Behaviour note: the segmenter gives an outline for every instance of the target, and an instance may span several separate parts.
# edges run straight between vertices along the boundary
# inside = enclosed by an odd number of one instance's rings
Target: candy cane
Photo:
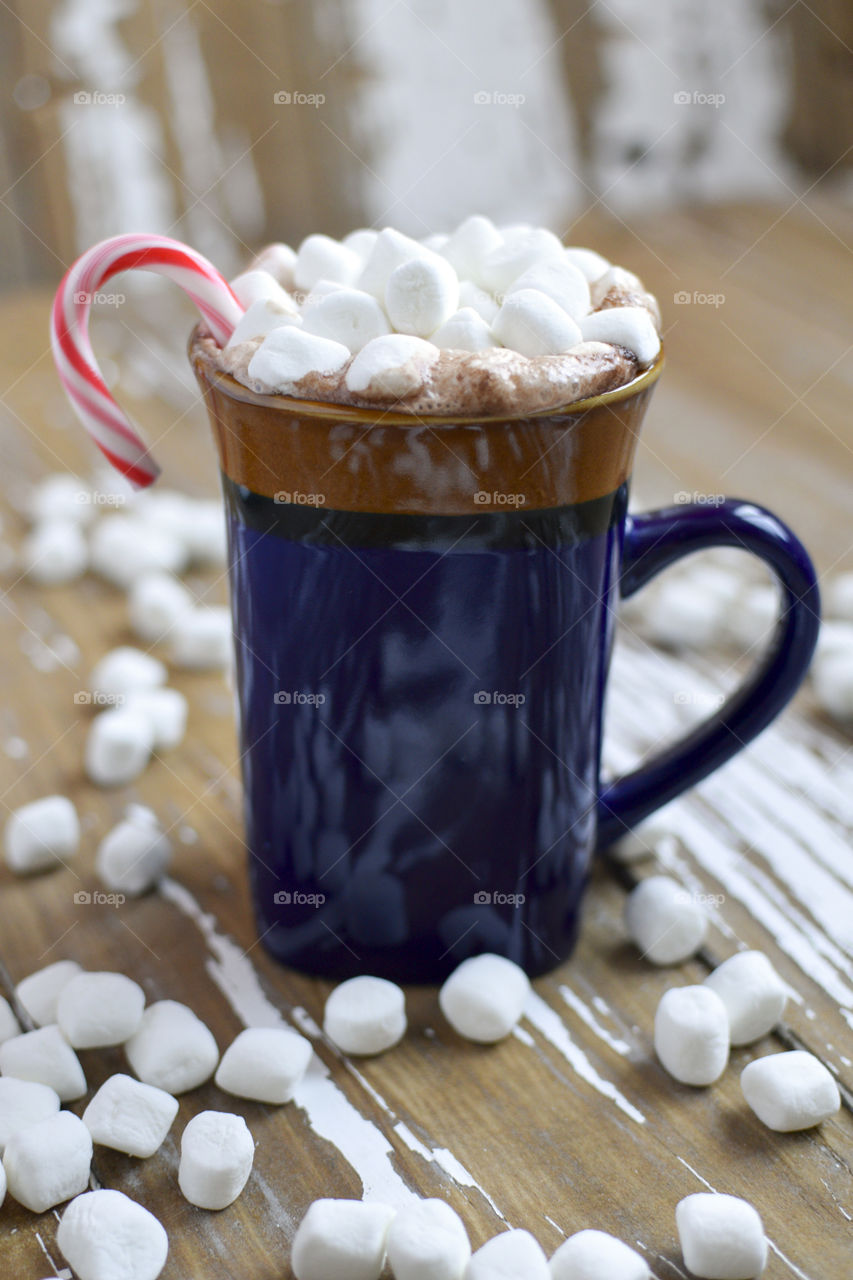
[[[160,471],[141,436],[110,394],[93,353],[88,332],[89,312],[95,294],[110,278],[123,271],[138,268],[156,272],[175,280],[198,308],[213,338],[224,345],[244,310],[224,279],[208,260],[194,250],[173,239],[158,235],[124,234],[103,241],[89,249],[69,269],[56,292],[51,318],[51,343],[58,374],[76,414],[108,460],[138,489],[150,485]]]

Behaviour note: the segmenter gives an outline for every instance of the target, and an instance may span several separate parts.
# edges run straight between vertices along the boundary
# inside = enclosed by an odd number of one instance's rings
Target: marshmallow
[[[111,972],[84,972],[73,978],[60,992],[57,1005],[57,1022],[62,1033],[74,1049],[100,1048],[122,1044],[139,1029],[145,1005],[145,993],[138,984],[123,974]]]
[[[290,1264],[297,1280],[378,1280],[385,1261],[387,1236],[395,1211],[387,1205],[347,1199],[320,1199],[311,1204],[294,1237]]]
[[[818,706],[835,720],[845,724],[853,720],[853,654],[844,650],[836,649],[826,653],[818,653],[811,668],[812,685]]]
[[[629,831],[610,847],[609,852],[621,862],[630,863],[655,855],[664,842],[670,842],[676,839],[674,832],[665,818],[659,814],[655,814]]]
[[[651,317],[645,307],[623,306],[590,313],[579,321],[584,341],[597,341],[621,346],[634,353],[640,365],[647,366],[653,362],[660,350],[660,338]]]
[[[227,531],[224,513],[221,502],[215,499],[193,501],[190,508],[190,517],[184,531],[184,542],[192,562],[204,567],[225,565],[227,557]]]
[[[104,1189],[78,1195],[64,1211],[57,1232],[57,1244],[79,1280],[156,1280],[165,1265],[168,1252],[168,1235],[159,1220],[145,1208],[119,1191]]]
[[[37,525],[23,540],[21,555],[21,566],[24,573],[34,582],[41,586],[49,586],[67,583],[77,579],[86,569],[89,556],[86,539],[78,524],[68,520],[62,521],[54,519]]]
[[[92,692],[119,699],[133,690],[154,688],[165,684],[169,672],[164,664],[149,654],[131,646],[121,646],[108,652],[94,667],[89,681]]]
[[[319,279],[309,292],[303,296],[301,304],[300,315],[304,318],[308,311],[324,299],[334,293],[338,292],[347,287],[338,282],[324,279]]]
[[[360,1055],[378,1054],[396,1045],[402,1038],[406,1029],[405,997],[401,988],[392,982],[372,976],[358,976],[342,983],[332,991],[326,1002],[324,1013],[324,1032],[344,1053]]]
[[[82,1067],[76,1055],[55,1024],[11,1038],[0,1046],[0,1071],[3,1075],[46,1085],[54,1090],[62,1102],[75,1101],[84,1095],[87,1087]]]
[[[598,308],[609,292],[614,290],[623,295],[627,293],[643,293],[643,285],[639,278],[634,274],[618,266],[610,266],[606,272],[591,283],[591,300],[594,308]]]
[[[835,621],[824,619],[821,625],[816,652],[816,658],[823,658],[835,653],[848,654],[853,654],[853,623],[845,621]]]
[[[186,1006],[175,1001],[165,1000],[150,1005],[144,1012],[138,1030],[124,1045],[125,1054],[132,1069],[139,1079],[173,1094],[180,1094],[197,1087],[212,1077],[220,1058],[215,1039],[205,1024]]]
[[[5,860],[11,871],[21,874],[44,870],[66,860],[77,852],[80,834],[79,820],[73,803],[64,796],[51,795],[32,802],[13,811],[6,824],[4,834]]]
[[[386,285],[393,271],[402,264],[411,260],[421,259],[434,256],[432,252],[416,241],[391,228],[384,228],[378,235],[356,282],[357,288],[368,292],[381,301],[385,298]]]
[[[377,230],[370,228],[359,228],[344,236],[342,242],[344,246],[361,256],[362,261],[366,261],[375,244],[379,234]]]
[[[77,1116],[67,1111],[59,1111],[11,1135],[5,1149],[3,1160],[9,1191],[24,1207],[36,1213],[41,1213],[85,1190],[88,1184],[93,1148],[89,1131]]]
[[[233,655],[233,639],[231,615],[228,606],[204,606],[195,608],[178,619],[170,634],[170,654],[172,662],[178,667],[203,670],[228,668]]]
[[[515,280],[530,267],[539,262],[562,259],[564,251],[561,243],[555,233],[542,228],[511,228],[504,232],[503,243],[492,250],[483,261],[480,277],[476,282],[496,294],[504,294]]]
[[[464,1273],[464,1280],[513,1280],[517,1277],[522,1277],[526,1280],[550,1280],[550,1271],[544,1252],[531,1234],[524,1230],[510,1229],[490,1240],[473,1254]]]
[[[841,1101],[838,1085],[829,1070],[817,1057],[805,1051],[796,1050],[761,1057],[747,1065],[741,1074],[740,1084],[747,1103],[762,1123],[776,1132],[790,1132],[803,1130],[821,1123],[839,1110]]]
[[[463,961],[445,981],[439,992],[439,1005],[444,1016],[459,1035],[480,1043],[493,1043],[506,1037],[520,1019],[530,988],[529,978],[520,967],[505,957],[492,954],[482,954]]]
[[[448,319],[458,307],[459,293],[458,278],[452,266],[442,256],[431,254],[426,257],[402,263],[389,276],[385,291],[385,307],[389,318],[396,331],[425,338]]]
[[[55,1090],[41,1083],[20,1080],[10,1076],[2,1076],[0,1080],[0,1156],[13,1135],[57,1113],[60,1107],[60,1100]]]
[[[778,586],[769,584],[752,584],[739,595],[731,608],[726,611],[724,618],[724,633],[736,644],[747,650],[764,641],[778,622],[781,608],[780,592]]]
[[[441,252],[448,241],[450,237],[448,233],[443,233],[435,232],[419,239],[419,243],[425,248],[433,252]]]
[[[439,250],[460,277],[479,285],[484,281],[484,264],[489,255],[503,245],[503,237],[488,217],[473,215],[464,220],[450,235]]]
[[[715,992],[725,1005],[729,1021],[730,1043],[736,1046],[752,1043],[772,1030],[779,1022],[787,1002],[787,989],[767,956],[758,951],[741,951],[723,962],[705,979],[704,985]]]
[[[704,649],[714,644],[721,636],[727,612],[718,596],[703,590],[689,579],[674,577],[660,584],[653,607],[644,616],[639,628],[647,638],[659,646],[675,651],[683,649]]]
[[[492,326],[492,332],[503,345],[529,357],[564,353],[582,341],[581,331],[576,323],[557,302],[538,290],[525,288],[507,295]]]
[[[685,1264],[692,1273],[703,1280],[752,1280],[763,1273],[767,1259],[767,1245],[760,1216],[746,1200],[730,1195],[706,1192],[689,1195],[680,1201],[675,1209],[676,1223]]]
[[[221,1210],[233,1202],[241,1193],[251,1172],[254,1156],[254,1140],[242,1116],[229,1113],[208,1110],[199,1113],[190,1120],[183,1132],[178,1179],[181,1192],[190,1203],[207,1210]]]
[[[259,298],[250,305],[239,320],[225,346],[225,350],[230,350],[245,342],[262,339],[273,330],[286,325],[301,326],[302,320],[294,301],[282,290],[283,295],[288,301],[288,306],[269,298]]]
[[[390,332],[390,327],[384,311],[375,297],[369,293],[351,288],[341,288],[327,294],[306,310],[304,320],[305,331],[344,345],[352,353],[359,352],[368,341]]]
[[[575,266],[563,259],[556,259],[536,263],[521,274],[507,289],[507,297],[522,289],[533,289],[551,298],[573,319],[578,322],[588,313],[590,306],[589,286],[585,277]]]
[[[285,326],[273,330],[265,339],[249,363],[248,374],[260,391],[287,392],[309,373],[333,374],[343,367],[350,358],[350,351],[342,344],[304,331],[293,326]]]
[[[609,269],[611,265],[608,260],[594,250],[582,247],[569,247],[564,249],[563,258],[582,273],[588,282],[591,283],[601,278]]]
[[[493,347],[494,343],[489,326],[473,308],[460,308],[430,335],[430,341],[440,349],[448,349],[474,351],[481,351]]]
[[[392,1221],[387,1240],[387,1255],[395,1280],[461,1280],[472,1251],[466,1230],[458,1214],[445,1201],[437,1199],[425,1199],[399,1210]]]
[[[35,525],[56,522],[63,523],[88,524],[94,515],[94,507],[89,486],[70,473],[56,473],[47,476],[35,485],[28,496],[26,511],[29,518]]]
[[[847,572],[832,576],[822,588],[822,602],[824,614],[828,618],[853,622],[853,572]]]
[[[679,1082],[696,1086],[706,1086],[717,1080],[725,1069],[729,1054],[729,1030],[726,1009],[721,999],[706,986],[695,985],[667,990],[662,997],[655,1014],[654,1035],[655,1051],[663,1067]]]
[[[347,389],[366,398],[401,398],[420,388],[430,367],[438,358],[438,348],[414,336],[399,334],[390,334],[372,340],[354,357],[345,377]]]
[[[182,583],[170,575],[153,571],[144,575],[133,583],[128,598],[128,614],[131,628],[141,640],[151,643],[161,640],[166,636],[181,615],[193,607],[193,596]]]
[[[165,489],[144,490],[136,499],[136,507],[146,528],[153,528],[174,538],[182,547],[184,558],[198,563],[218,565],[224,563],[226,536],[224,516],[221,504],[217,500],[194,499],[181,492]]]
[[[244,309],[248,310],[258,302],[271,302],[282,311],[292,315],[296,314],[296,306],[291,296],[278,282],[269,271],[255,267],[242,273],[230,282],[231,289]]]
[[[37,1028],[56,1023],[58,998],[65,986],[82,972],[81,966],[74,961],[64,960],[56,962],[30,974],[19,982],[15,989],[15,997]]]
[[[217,1086],[233,1095],[271,1104],[282,1104],[291,1100],[297,1086],[304,1076],[313,1052],[310,1042],[296,1032],[287,1028],[271,1028],[260,1027],[247,1029],[240,1033],[224,1053],[215,1076]]]
[[[634,1250],[616,1238],[600,1230],[584,1229],[567,1238],[550,1259],[551,1280],[618,1280],[648,1280],[651,1274],[645,1259]]]
[[[8,1002],[4,997],[0,996],[0,1045],[7,1040],[21,1034],[21,1027],[11,1007]]]
[[[172,750],[184,739],[188,710],[187,698],[177,690],[170,688],[158,688],[145,690],[137,690],[128,694],[124,704],[127,710],[141,714],[149,720],[153,735],[153,750],[158,751]]]
[[[140,1082],[125,1074],[115,1074],[107,1079],[86,1107],[82,1119],[91,1134],[93,1142],[139,1158],[151,1157],[162,1144],[178,1111],[178,1100],[163,1090]]]
[[[626,900],[624,917],[627,931],[644,958],[657,965],[678,964],[695,954],[704,941],[707,931],[708,919],[705,911],[682,885],[666,875],[655,875],[641,881],[631,892]]]
[[[97,715],[91,723],[85,747],[85,771],[90,780],[100,787],[116,786],[131,782],[141,775],[149,761],[154,742],[154,732],[149,717],[139,711],[117,706]]]
[[[280,242],[275,242],[264,247],[251,263],[250,269],[264,271],[271,275],[284,289],[292,290],[294,283],[293,276],[297,255],[291,246]]]
[[[459,289],[459,307],[472,309],[484,319],[487,324],[491,325],[499,310],[498,304],[490,294],[469,280],[460,280]]]
[[[362,257],[351,248],[325,235],[313,234],[305,238],[299,246],[294,272],[294,283],[298,289],[309,290],[320,278],[346,285],[353,285],[362,269]]]
[[[152,888],[163,875],[171,857],[171,845],[153,811],[141,805],[131,805],[126,808],[124,818],[104,837],[97,850],[95,867],[101,882],[110,890],[120,892],[128,896],[138,896]]]
[[[186,566],[186,552],[181,542],[169,532],[137,517],[118,513],[105,516],[96,523],[90,539],[90,563],[93,570],[112,584],[127,590],[141,574],[155,570],[173,573],[180,573]]]

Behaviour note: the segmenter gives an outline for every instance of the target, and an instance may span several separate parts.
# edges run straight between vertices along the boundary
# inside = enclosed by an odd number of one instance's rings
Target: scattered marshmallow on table
[[[553,259],[532,265],[514,281],[507,290],[507,297],[523,289],[533,289],[551,298],[576,322],[588,313],[590,305],[590,295],[588,282],[580,270],[565,259]]]
[[[150,654],[131,646],[120,646],[110,651],[101,658],[92,670],[89,685],[94,693],[120,698],[135,690],[155,688],[164,685],[168,677],[168,672],[164,664]]]
[[[550,1280],[551,1274],[545,1254],[533,1236],[525,1230],[509,1229],[491,1239],[473,1254],[464,1273],[464,1280],[511,1280],[523,1276],[525,1280]]]
[[[777,1025],[783,1013],[787,1000],[787,988],[766,955],[758,951],[751,950],[739,952],[720,964],[705,980],[704,984],[718,995],[726,1007],[729,1020],[731,1045],[737,1046],[749,1044],[765,1035]]]
[[[847,724],[853,721],[853,654],[845,650],[835,649],[823,654],[817,654],[811,669],[812,685],[816,700],[821,708],[835,720],[843,724]]]
[[[7,1040],[21,1034],[21,1028],[16,1017],[14,1012],[5,997],[0,996],[0,1045]]]
[[[170,634],[170,657],[176,666],[187,669],[207,670],[228,668],[232,659],[233,651],[233,636],[231,614],[227,605],[198,607],[183,615],[177,621]]]
[[[186,697],[179,691],[173,688],[161,687],[147,690],[135,690],[127,695],[123,705],[129,711],[140,714],[149,720],[153,736],[153,751],[170,751],[180,744],[185,734],[189,708]]]
[[[145,1005],[145,993],[137,983],[121,973],[103,971],[81,973],[64,986],[59,996],[57,1006],[57,1022],[62,1033],[74,1049],[100,1048],[122,1044],[139,1029]]]
[[[345,285],[353,285],[363,268],[363,258],[354,249],[326,235],[320,234],[311,234],[302,241],[297,252],[293,275],[295,287],[301,290],[310,290],[321,278]]]
[[[504,345],[528,357],[533,357],[565,353],[583,340],[579,326],[556,301],[536,289],[524,288],[507,295],[492,325],[492,332]]]
[[[395,1280],[461,1280],[472,1251],[465,1226],[457,1213],[445,1201],[438,1199],[425,1199],[399,1210],[392,1221],[387,1240],[387,1255]]]
[[[853,572],[847,572],[830,577],[827,583],[822,586],[822,603],[826,617],[833,619],[853,621]]]
[[[118,786],[131,782],[141,775],[148,763],[154,746],[154,731],[150,717],[137,709],[132,710],[123,706],[116,706],[98,714],[91,722],[85,746],[84,763],[87,776],[96,785],[104,787]]]
[[[0,1045],[0,1071],[3,1075],[44,1084],[53,1089],[62,1102],[76,1101],[86,1093],[87,1086],[83,1069],[74,1051],[56,1025],[50,1025],[12,1038]]]
[[[296,1280],[368,1280],[378,1280],[384,1265],[388,1233],[395,1211],[387,1205],[347,1199],[319,1199],[311,1204],[294,1237],[290,1264]]]
[[[163,1000],[150,1005],[144,1012],[138,1030],[124,1045],[125,1054],[132,1070],[143,1082],[154,1085],[172,1094],[181,1094],[200,1085],[212,1077],[219,1060],[218,1046],[210,1030],[187,1006],[171,1000]]]
[[[377,338],[366,344],[354,358],[346,373],[345,380],[348,391],[367,397],[373,395],[403,397],[421,386],[429,369],[439,356],[438,349],[434,345],[415,336],[395,333]]]
[[[37,1028],[57,1023],[57,1004],[61,992],[68,983],[82,972],[82,968],[76,961],[62,960],[49,965],[27,976],[16,985],[15,997]]]
[[[654,1047],[661,1064],[679,1082],[695,1086],[708,1086],[719,1078],[729,1060],[729,1025],[725,1006],[717,994],[705,986],[695,985],[671,989],[664,993],[656,1011],[654,1027]]]
[[[118,1073],[108,1078],[87,1105],[82,1118],[92,1137],[93,1142],[139,1158],[151,1157],[162,1144],[178,1111],[178,1101],[174,1096],[156,1087],[140,1082],[125,1074]]]
[[[305,331],[341,344],[354,354],[374,338],[379,338],[392,331],[387,316],[372,294],[359,289],[334,289],[305,311],[304,325]]]
[[[29,493],[26,505],[27,515],[34,525],[54,521],[88,524],[95,514],[89,485],[70,473],[62,472],[48,475],[38,482]]]
[[[645,1259],[634,1250],[612,1235],[595,1229],[584,1229],[567,1238],[550,1259],[550,1280],[633,1280],[648,1280],[651,1274]]]
[[[821,1123],[839,1110],[841,1101],[838,1085],[827,1067],[815,1056],[805,1051],[797,1050],[762,1057],[748,1064],[741,1073],[740,1082],[745,1099],[758,1118],[770,1129],[780,1132],[800,1131]]]
[[[657,590],[653,608],[643,613],[639,628],[644,636],[656,644],[671,650],[707,648],[719,640],[723,630],[727,610],[714,593],[699,591],[689,579],[676,576],[661,583]]]
[[[88,1184],[93,1148],[91,1135],[81,1120],[70,1111],[60,1111],[13,1134],[6,1145],[3,1160],[10,1194],[30,1211],[40,1213],[84,1191]]]
[[[654,856],[665,842],[671,842],[677,840],[675,833],[664,815],[657,813],[639,823],[636,827],[628,831],[611,846],[608,852],[621,862],[630,863]]]
[[[5,861],[13,872],[24,874],[44,870],[66,860],[77,852],[80,836],[80,823],[72,800],[58,794],[38,799],[13,811],[6,824],[4,834]]]
[[[292,1099],[294,1091],[305,1074],[313,1051],[310,1042],[298,1033],[288,1028],[266,1028],[260,1027],[243,1030],[225,1051],[215,1075],[215,1083],[223,1090],[237,1096],[271,1104],[284,1104]]]
[[[242,1116],[225,1112],[208,1110],[199,1113],[190,1120],[182,1134],[178,1179],[181,1192],[190,1203],[207,1210],[221,1210],[233,1202],[243,1190],[251,1172],[254,1156],[254,1140]]]
[[[179,580],[167,573],[151,572],[143,575],[132,584],[128,598],[128,614],[130,625],[136,636],[148,643],[154,643],[165,638],[179,618],[193,607],[194,601],[190,592]]]
[[[381,1053],[397,1044],[403,1037],[407,1025],[404,993],[399,986],[385,979],[364,975],[343,982],[333,990],[326,1001],[324,1013],[324,1032],[345,1054],[370,1055]]]
[[[642,880],[630,893],[626,901],[624,914],[626,929],[644,958],[658,965],[671,965],[680,963],[696,953],[704,941],[707,932],[708,918],[703,908],[681,884],[666,875],[655,875]]]
[[[41,586],[61,585],[76,580],[86,569],[89,557],[87,541],[78,524],[72,522],[52,519],[38,525],[24,538],[21,551],[21,568],[29,579]]]
[[[459,301],[459,282],[455,271],[448,261],[439,255],[431,254],[423,258],[410,260],[398,266],[390,275],[385,288],[385,308],[392,325],[397,332],[427,338],[457,310]]]
[[[177,574],[185,568],[187,557],[183,543],[171,533],[148,521],[129,515],[114,513],[103,517],[95,524],[90,540],[90,563],[93,570],[112,584],[126,590],[141,574],[155,570]]]
[[[471,307],[462,307],[454,313],[430,335],[430,341],[440,349],[448,349],[474,351],[480,351],[492,348],[494,344],[489,326],[480,314]]]
[[[753,1280],[761,1275],[766,1265],[767,1245],[760,1216],[753,1206],[741,1198],[725,1194],[701,1192],[687,1196],[678,1203],[675,1212],[677,1228],[685,1264],[692,1273],[703,1280]]]
[[[168,1235],[159,1220],[145,1208],[119,1191],[102,1189],[76,1196],[63,1212],[56,1237],[59,1248],[79,1280],[157,1280],[164,1267],[168,1252]]]
[[[520,967],[505,957],[487,953],[464,960],[445,981],[439,992],[439,1003],[442,1013],[457,1033],[467,1039],[481,1043],[493,1043],[508,1036],[521,1016],[530,988],[529,978]]]
[[[57,1113],[60,1108],[60,1100],[55,1090],[38,1082],[21,1080],[5,1075],[0,1078],[0,1156],[13,1135]]]
[[[134,804],[127,807],[123,820],[114,827],[99,844],[96,855],[96,871],[101,881],[109,890],[118,891],[130,896],[137,896],[149,890],[162,876],[171,858],[172,846],[153,811],[144,806]]]
[[[660,337],[650,314],[644,307],[621,306],[590,313],[579,320],[584,341],[596,341],[614,344],[626,348],[635,355],[640,365],[649,366],[660,352]]]

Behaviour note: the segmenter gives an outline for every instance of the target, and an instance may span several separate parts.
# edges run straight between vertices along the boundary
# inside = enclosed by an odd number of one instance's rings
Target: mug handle
[[[714,507],[697,504],[670,507],[627,518],[620,588],[622,598],[629,597],[664,569],[687,554],[712,547],[729,546],[744,549],[758,556],[772,569],[784,591],[783,605],[768,652],[758,666],[713,715],[638,769],[607,784],[600,792],[598,803],[598,847],[607,847],[644,818],[710,774],[759,734],[791,699],[805,675],[815,647],[820,625],[820,599],[814,567],[802,544],[782,521],[761,506],[737,499],[727,499]]]

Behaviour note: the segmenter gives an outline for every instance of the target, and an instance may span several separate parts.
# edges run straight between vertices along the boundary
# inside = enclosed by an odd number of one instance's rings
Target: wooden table
[[[121,1188],[160,1215],[171,1237],[165,1280],[199,1275],[264,1280],[288,1276],[288,1241],[307,1206],[317,1196],[444,1196],[461,1212],[476,1246],[509,1223],[531,1230],[550,1253],[566,1235],[588,1225],[611,1231],[644,1252],[657,1279],[686,1275],[677,1245],[673,1207],[683,1195],[709,1187],[746,1196],[760,1210],[771,1243],[768,1277],[845,1280],[853,1274],[853,1126],[849,1109],[853,1084],[853,763],[850,740],[817,713],[808,690],[758,743],[673,809],[680,840],[663,850],[662,862],[694,891],[723,896],[704,953],[674,971],[653,969],[625,942],[620,919],[627,886],[648,865],[623,873],[601,862],[592,875],[582,940],[572,961],[541,981],[518,1034],[490,1049],[457,1040],[438,1014],[434,990],[409,991],[410,1033],[399,1048],[373,1061],[346,1062],[317,1037],[315,1062],[295,1104],[279,1109],[238,1103],[258,1143],[254,1173],[242,1198],[218,1215],[195,1210],[176,1191],[178,1135],[196,1110],[236,1106],[212,1084],[184,1097],[173,1132],[155,1158],[139,1162],[98,1147],[93,1166],[98,1185]],[[210,1025],[223,1048],[244,1024],[287,1022],[312,1031],[329,986],[279,968],[256,943],[246,885],[230,696],[219,677],[186,673],[173,680],[192,700],[189,737],[131,787],[100,792],[83,778],[80,755],[91,710],[74,702],[97,655],[130,637],[121,594],[89,576],[71,588],[39,589],[18,578],[13,553],[24,526],[16,508],[25,483],[62,467],[90,475],[94,456],[63,400],[46,347],[47,296],[26,295],[0,305],[4,518],[0,796],[8,809],[55,790],[72,795],[84,820],[84,840],[74,868],[24,881],[0,870],[0,977],[4,991],[32,970],[66,956],[90,968],[121,969],[143,982],[148,998],[186,1000]],[[821,205],[818,213],[747,208],[674,216],[638,227],[583,225],[576,235],[638,269],[660,296],[668,324],[669,367],[648,424],[636,482],[646,501],[672,501],[675,491],[744,493],[775,507],[805,537],[823,573],[851,563],[850,299],[853,295],[850,214]],[[216,483],[213,454],[181,350],[191,316],[165,283],[141,292],[135,279],[126,288],[134,303],[96,321],[95,349],[122,370],[121,397],[157,444],[167,483],[210,494]],[[744,943],[766,950],[796,993],[777,1036],[734,1054],[725,1076],[707,1091],[678,1086],[657,1066],[650,1043],[654,1008],[667,986],[695,981]],[[616,659],[610,704],[610,758],[626,761],[696,711],[674,700],[673,691],[690,689],[694,704],[715,693],[732,655],[665,656],[625,634]],[[785,1136],[766,1131],[744,1105],[737,1074],[753,1056],[801,1044],[821,1056],[845,1085],[845,1110],[815,1131]],[[118,909],[74,903],[75,891],[94,888],[93,850],[131,798],[151,804],[171,831],[177,854],[164,890]],[[38,1278],[62,1266],[55,1243],[57,1212],[34,1218],[9,1199],[0,1211],[0,1273]],[[120,1051],[82,1054],[91,1088],[123,1065]],[[209,600],[226,598],[223,578],[213,572],[193,583]],[[692,300],[694,293],[726,295],[722,306]]]

